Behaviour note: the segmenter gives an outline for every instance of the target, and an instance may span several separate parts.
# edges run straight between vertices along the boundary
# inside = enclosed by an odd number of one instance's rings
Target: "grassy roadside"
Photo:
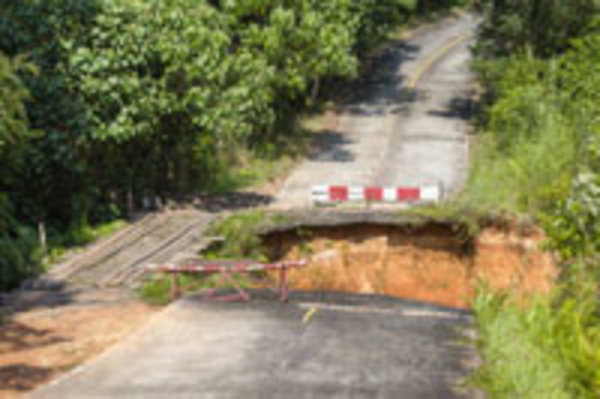
[[[138,292],[140,298],[150,305],[155,306],[165,306],[171,301],[170,294],[172,282],[170,277],[163,276],[159,276],[143,285]],[[208,289],[215,288],[219,282],[220,276],[218,275],[201,276],[191,275],[182,275],[178,277],[178,287],[185,292],[196,292]],[[237,275],[232,277],[241,288],[252,288],[254,285],[254,278],[243,275]],[[232,289],[233,285],[230,284],[220,285],[220,288],[227,289]],[[260,278],[262,276],[252,276]]]
[[[453,206],[480,214],[524,215],[543,227],[548,235],[547,248],[554,252],[561,267],[561,275],[554,293],[547,297],[532,298],[525,303],[517,301],[511,292],[492,292],[482,289],[473,305],[480,336],[478,344],[484,364],[473,377],[473,382],[485,390],[491,399],[518,398],[600,398],[600,304],[598,297],[600,278],[600,176],[598,150],[600,103],[595,89],[600,79],[600,71],[597,67],[600,50],[600,35],[591,30],[581,37],[570,37],[570,46],[553,48],[543,41],[544,33],[519,32],[520,36],[498,23],[502,18],[523,19],[530,14],[506,7],[493,9],[495,14],[487,14],[480,34],[475,66],[484,90],[476,143],[470,176],[465,189]],[[558,38],[564,18],[544,27]],[[503,55],[498,49],[514,38],[511,51]],[[572,17],[577,15],[573,9],[568,15]],[[548,12],[557,10],[549,5]]]
[[[548,297],[533,298],[526,304],[516,302],[508,293],[493,293],[482,291],[473,305],[480,335],[479,348],[485,363],[472,377],[472,382],[486,390],[490,398],[521,398],[526,399],[549,398],[597,398],[600,390],[600,319],[594,294],[584,289],[579,295],[562,297],[557,293]]]

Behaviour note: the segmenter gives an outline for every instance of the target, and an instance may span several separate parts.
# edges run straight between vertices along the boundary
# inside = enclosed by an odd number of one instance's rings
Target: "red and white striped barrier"
[[[314,204],[331,204],[347,202],[373,202],[394,203],[407,202],[434,203],[440,201],[442,196],[442,191],[439,185],[433,185],[429,186],[409,187],[360,187],[338,186],[313,186],[311,194],[311,199]]]
[[[181,287],[177,277],[181,274],[202,274],[206,275],[217,274],[221,275],[221,281],[216,283],[215,288],[204,290],[205,297],[217,300],[224,301],[242,300],[246,301],[250,300],[250,296],[238,283],[233,277],[236,274],[249,273],[257,271],[273,271],[275,270],[279,272],[279,293],[281,301],[286,302],[288,298],[288,272],[290,269],[303,267],[307,265],[307,261],[286,261],[270,264],[247,260],[233,261],[229,260],[211,261],[199,259],[189,260],[180,265],[176,264],[150,264],[145,267],[146,271],[170,274],[171,278],[171,290],[170,295],[171,299],[175,299],[181,295]],[[225,284],[230,284],[237,292],[237,294],[220,296],[216,296],[217,290]]]
[[[181,264],[173,264],[169,263],[159,264],[149,264],[144,268],[148,271],[166,273],[191,273],[210,274],[224,272],[238,273],[279,270],[302,267],[307,265],[307,261],[285,261],[271,264],[245,260],[238,261],[222,260],[217,261],[199,260],[189,260]]]

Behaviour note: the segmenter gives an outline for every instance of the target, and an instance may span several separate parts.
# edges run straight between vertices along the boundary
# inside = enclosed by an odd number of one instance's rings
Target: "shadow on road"
[[[472,119],[474,115],[476,105],[472,99],[470,93],[455,97],[450,100],[444,109],[429,111],[427,114],[438,117],[468,121]]]
[[[421,47],[401,41],[397,41],[387,46],[385,50],[368,61],[368,66],[359,79],[351,83],[341,90],[343,97],[337,101],[341,106],[341,111],[352,115],[367,116],[380,116],[385,109],[390,106],[396,106],[404,102],[410,102],[416,100],[411,91],[403,87],[407,77],[400,73],[403,64],[407,61],[416,59]]]
[[[355,155],[344,147],[354,142],[340,132],[330,131],[323,131],[318,134],[314,140],[313,149],[307,158],[312,161],[323,162],[351,162],[355,160]]]
[[[229,193],[213,195],[196,195],[188,199],[188,200],[196,209],[212,213],[218,213],[224,211],[232,211],[269,205],[274,200],[272,196],[250,192],[238,191]]]
[[[341,82],[330,86],[329,91],[333,93],[331,98],[337,105],[337,115],[348,115],[352,117],[367,118],[379,118],[389,114],[402,114],[408,112],[409,104],[417,99],[417,93],[404,87],[406,77],[400,73],[402,65],[406,61],[415,59],[421,47],[399,40],[386,45],[380,53],[373,55],[365,61],[360,77],[350,82]],[[340,131],[325,130],[315,135],[314,150],[308,157],[311,161],[349,163],[356,160],[356,155],[347,147],[354,142]]]

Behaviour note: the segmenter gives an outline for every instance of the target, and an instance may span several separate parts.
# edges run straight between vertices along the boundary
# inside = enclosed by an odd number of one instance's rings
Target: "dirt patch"
[[[25,396],[26,392],[50,380],[62,372],[69,370],[104,351],[140,326],[156,310],[138,302],[130,302],[118,304],[89,306],[85,307],[70,305],[53,308],[42,308],[17,314],[0,325],[0,397],[6,399],[20,398]]]
[[[485,282],[493,289],[511,288],[521,293],[544,293],[550,291],[557,276],[558,270],[550,254],[541,251],[538,246],[544,237],[540,230],[491,227],[484,230],[474,239],[466,240],[460,232],[446,225],[432,223],[421,226],[392,226],[361,224],[295,230],[265,236],[265,241],[275,258],[286,259],[310,258],[309,267],[290,273],[290,285],[295,290],[330,290],[360,293],[373,293],[390,295],[456,307],[467,307],[474,294],[478,283]]]

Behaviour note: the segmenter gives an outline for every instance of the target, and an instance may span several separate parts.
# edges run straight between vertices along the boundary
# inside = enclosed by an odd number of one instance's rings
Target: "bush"
[[[16,74],[16,70],[23,69],[34,72],[30,66],[18,60],[10,60],[0,53],[0,168],[3,172],[0,176],[0,218],[0,291],[8,290],[17,286],[21,280],[33,276],[39,272],[40,264],[38,251],[37,238],[34,230],[26,227],[15,218],[15,208],[4,190],[13,183],[15,178],[10,172],[24,165],[24,151],[28,140],[35,136],[29,128],[24,102],[29,98],[29,93]]]
[[[589,33],[591,24],[598,11],[598,3],[594,0],[482,0],[482,7],[484,20],[481,26],[478,43],[478,52],[486,57],[505,57],[528,49],[532,50],[534,55],[541,57],[550,57],[563,52],[568,48],[571,40]]]
[[[256,227],[265,221],[265,213],[261,211],[248,211],[250,212],[239,213],[225,219],[211,228],[209,234],[220,236],[224,238],[223,242],[217,248],[205,254],[208,258],[229,259],[235,259],[237,260],[247,258],[258,260],[265,260],[265,255],[262,246],[262,242],[256,231]]]
[[[39,273],[41,266],[41,257],[39,252],[37,236],[34,230],[26,227],[17,222],[13,216],[13,207],[8,201],[6,196],[0,193],[0,291],[5,291],[17,287],[20,282],[25,279],[34,276]]]

